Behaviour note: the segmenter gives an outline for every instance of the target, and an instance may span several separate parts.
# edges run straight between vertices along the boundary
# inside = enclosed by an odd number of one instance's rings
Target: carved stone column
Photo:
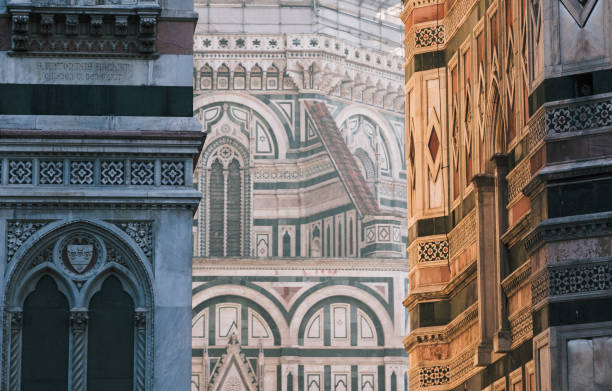
[[[485,175],[478,175],[473,178],[476,201],[477,225],[477,252],[478,309],[480,336],[475,358],[475,366],[489,365],[491,359],[492,343],[493,335],[497,329],[496,320],[496,309],[498,300],[497,289],[498,281],[496,261],[496,246],[495,229],[492,229],[495,221],[494,177]]]
[[[507,161],[505,155],[496,155],[492,158],[495,164],[495,218],[497,235],[495,239],[496,247],[496,252],[495,256],[497,267],[497,284],[496,289],[499,300],[499,304],[497,307],[497,319],[498,329],[493,340],[495,352],[505,352],[510,351],[511,343],[511,334],[508,322],[507,303],[507,299],[500,282],[504,279],[508,272],[508,267],[507,252],[504,244],[500,238],[506,231],[508,227],[508,216],[506,208],[507,200],[507,189],[506,176],[508,172]]]
[[[134,377],[135,391],[144,391],[146,384],[146,339],[147,317],[147,312],[143,310],[136,310],[134,317],[134,348],[135,346],[134,355]]]
[[[71,382],[72,386],[71,391],[85,391],[86,383],[86,369],[87,335],[88,313],[86,310],[72,310],[70,314],[70,324],[72,340],[72,350],[71,371],[72,375]]]
[[[21,369],[22,336],[23,316],[22,312],[15,311],[15,312],[10,313],[10,345],[9,368],[9,391],[20,391]]]
[[[202,369],[200,383],[200,389],[201,391],[208,390],[209,380],[209,362],[208,349],[207,345],[204,345],[203,349],[202,364]]]

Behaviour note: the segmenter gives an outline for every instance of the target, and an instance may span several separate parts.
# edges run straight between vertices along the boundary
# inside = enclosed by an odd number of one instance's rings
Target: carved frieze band
[[[511,347],[513,348],[519,345],[524,341],[532,337],[533,333],[533,323],[531,309],[529,306],[527,306],[515,314],[509,317],[509,320],[511,332]]]
[[[507,297],[509,297],[515,294],[517,290],[521,288],[529,279],[531,275],[531,267],[530,262],[526,262],[502,281],[502,286]]]
[[[468,245],[475,241],[476,237],[476,211],[472,210],[449,234],[449,241],[450,259],[457,255]]]
[[[511,202],[522,194],[522,191],[531,179],[530,163],[530,159],[524,159],[506,176],[506,180],[508,184],[508,190],[507,197],[509,202]]]

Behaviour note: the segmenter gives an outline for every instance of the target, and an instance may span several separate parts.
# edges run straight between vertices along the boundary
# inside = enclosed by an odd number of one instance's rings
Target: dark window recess
[[[282,253],[283,257],[290,257],[291,255],[291,240],[290,236],[288,232],[285,232],[283,236],[282,245]]]
[[[124,292],[120,281],[112,275],[104,282],[100,291],[94,295],[90,303],[88,327],[87,387],[87,391],[133,391],[134,333],[134,304],[132,298]]]
[[[293,377],[292,373],[289,373],[287,376],[287,391],[293,391]]]
[[[573,76],[574,91],[575,96],[578,97],[589,96],[593,94],[593,73],[586,73]]]
[[[397,380],[395,372],[394,371],[391,375],[391,391],[397,391]]]
[[[209,197],[210,203],[209,254],[212,256],[224,256],[224,241],[225,221],[224,217],[225,213],[224,195],[225,193],[224,184],[223,167],[217,159],[211,166],[210,193]]]
[[[24,303],[23,316],[21,391],[64,391],[68,389],[69,316],[68,303],[64,295],[58,291],[56,284],[50,277],[46,276],[39,281],[34,292],[29,295]]]
[[[227,191],[227,247],[226,256],[240,256],[241,254],[242,211],[242,196],[241,175],[238,161],[234,159],[229,165],[229,169]]]

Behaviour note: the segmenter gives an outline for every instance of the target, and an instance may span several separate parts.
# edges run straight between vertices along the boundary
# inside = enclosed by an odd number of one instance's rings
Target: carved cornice
[[[541,223],[528,234],[523,243],[528,253],[533,252],[546,243],[612,235],[612,212],[598,213],[583,215],[548,219]]]
[[[532,314],[530,306],[526,306],[508,319],[510,324],[511,334],[511,349],[513,349],[520,345],[522,342],[532,337],[533,333],[533,323]]]
[[[445,285],[443,289],[439,290],[423,292],[417,292],[411,291],[407,298],[403,301],[403,305],[411,310],[417,303],[421,302],[443,300],[449,300],[452,296],[452,294],[459,291],[470,282],[476,278],[476,270],[477,266],[476,262],[473,262],[460,273]]]

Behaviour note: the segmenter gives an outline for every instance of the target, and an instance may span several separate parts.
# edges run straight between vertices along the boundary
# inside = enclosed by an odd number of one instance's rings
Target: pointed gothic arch
[[[67,364],[70,369],[70,383],[73,389],[87,380],[87,347],[86,340],[90,299],[99,290],[95,287],[112,274],[121,283],[136,305],[132,314],[134,350],[132,381],[140,385],[142,390],[150,390],[153,366],[153,316],[154,302],[151,261],[134,240],[110,222],[77,219],[49,223],[29,238],[14,255],[8,268],[4,301],[6,305],[4,318],[10,320],[3,325],[4,340],[9,342],[3,345],[3,371],[8,374],[6,381],[18,390],[21,380],[19,371],[22,361],[21,343],[24,331],[21,320],[26,300],[42,280],[51,279],[68,303],[69,317],[64,321],[68,327],[64,331],[69,337],[71,355]]]

